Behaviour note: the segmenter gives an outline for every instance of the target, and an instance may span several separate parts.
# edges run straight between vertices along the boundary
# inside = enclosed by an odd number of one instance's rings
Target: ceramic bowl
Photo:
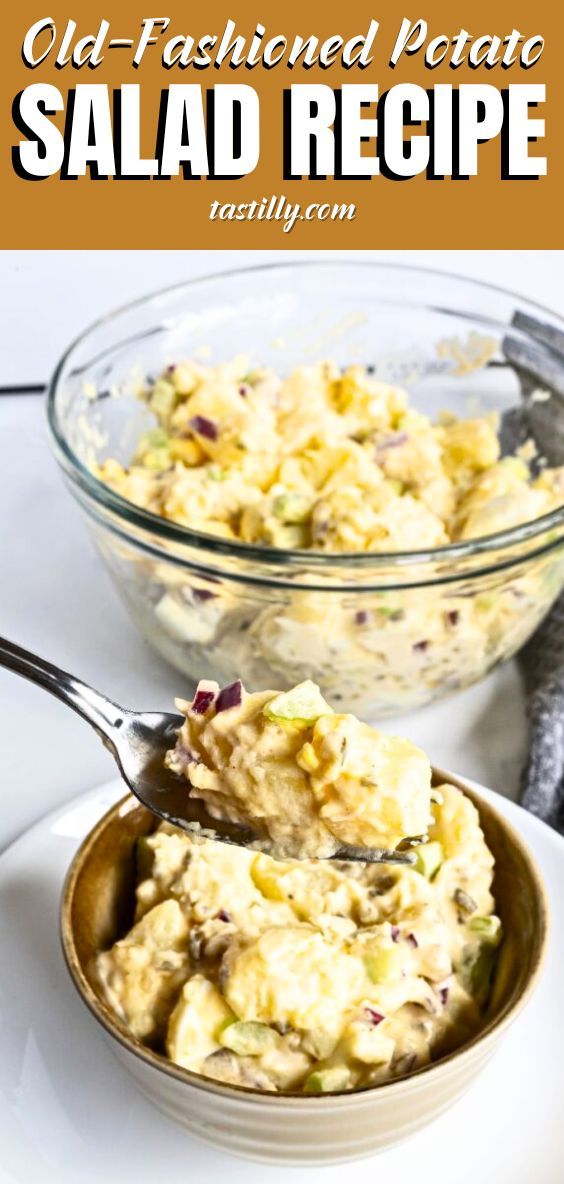
[[[493,890],[505,933],[483,1029],[463,1046],[410,1076],[365,1090],[324,1095],[272,1094],[216,1082],[179,1067],[134,1039],[102,1000],[92,967],[94,956],[125,933],[133,921],[136,839],[153,831],[157,820],[129,795],[108,811],[83,841],[72,863],[63,889],[61,920],[62,945],[71,977],[81,997],[107,1034],[114,1052],[133,1078],[137,1086],[156,1106],[198,1138],[221,1149],[249,1159],[285,1165],[327,1165],[367,1156],[391,1147],[438,1117],[464,1093],[491,1057],[511,1023],[527,1002],[538,980],[547,940],[547,906],[542,880],[532,858],[516,831],[474,788],[450,774],[435,770],[435,783],[449,781],[458,786],[476,803],[487,842],[497,861]]]

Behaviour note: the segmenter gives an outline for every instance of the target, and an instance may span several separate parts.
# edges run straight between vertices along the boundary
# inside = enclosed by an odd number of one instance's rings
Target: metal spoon
[[[5,639],[0,638],[0,664],[49,691],[90,723],[114,757],[125,783],[142,804],[154,814],[188,832],[244,847],[260,842],[260,836],[242,825],[216,819],[208,813],[203,802],[190,794],[187,780],[164,766],[165,753],[174,746],[183,717],[172,713],[147,712],[137,713],[122,708],[74,676]],[[412,864],[415,858],[409,850],[390,851],[376,848],[353,847],[344,845],[331,857],[336,860],[394,864]],[[404,841],[407,847],[421,841],[421,837]]]

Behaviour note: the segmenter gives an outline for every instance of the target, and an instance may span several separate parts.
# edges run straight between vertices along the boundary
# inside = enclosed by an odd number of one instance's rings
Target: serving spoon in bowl
[[[122,777],[132,794],[153,814],[189,833],[243,847],[257,846],[260,836],[250,828],[237,823],[218,819],[209,814],[203,802],[191,794],[187,780],[164,765],[165,753],[175,746],[177,733],[185,719],[179,714],[156,712],[135,712],[122,708],[78,678],[6,639],[0,637],[0,665],[18,674],[48,691],[76,712],[92,726],[115,759]],[[330,858],[335,860],[402,865],[414,864],[415,856],[410,849],[423,839],[404,839],[399,849],[391,850],[343,845]]]

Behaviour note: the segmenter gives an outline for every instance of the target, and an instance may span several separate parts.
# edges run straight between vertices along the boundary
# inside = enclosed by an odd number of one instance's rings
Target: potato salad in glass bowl
[[[50,417],[60,463],[128,609],[144,636],[185,676],[229,683],[238,678],[259,691],[313,679],[330,702],[369,718],[406,711],[470,684],[516,652],[538,625],[563,586],[564,446],[559,386],[546,336],[551,326],[543,309],[544,338],[532,336],[535,306],[497,289],[415,269],[336,263],[253,269],[183,285],[122,310],[101,322],[72,347],[55,374],[50,395]]]
[[[494,861],[483,835],[476,806],[455,786],[443,783],[431,791],[431,767],[424,753],[404,739],[385,736],[352,717],[335,713],[314,688],[281,694],[275,692],[222,697],[200,688],[191,704],[179,704],[187,717],[168,762],[184,773],[207,803],[249,819],[264,818],[265,802],[272,813],[271,789],[287,835],[299,825],[306,852],[308,834],[319,842],[319,820],[334,826],[335,816],[372,828],[377,814],[379,833],[402,832],[414,822],[401,791],[408,778],[411,806],[419,809],[427,833],[412,867],[327,862],[322,859],[275,859],[267,854],[191,837],[166,823],[138,842],[135,920],[130,931],[96,957],[95,975],[104,1000],[131,1034],[178,1065],[217,1080],[268,1091],[334,1092],[360,1089],[409,1074],[465,1042],[481,1025],[503,930],[491,891]],[[348,735],[348,750],[321,771],[319,750],[328,736]],[[323,783],[323,804],[316,813],[299,801],[315,795]],[[366,817],[366,780],[370,773],[372,814]]]

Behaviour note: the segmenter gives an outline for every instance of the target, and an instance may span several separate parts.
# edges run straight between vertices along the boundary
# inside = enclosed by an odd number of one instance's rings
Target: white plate
[[[138,1092],[112,1056],[105,1037],[76,994],[65,969],[58,939],[58,907],[62,881],[75,848],[97,819],[122,794],[122,786],[114,782],[84,796],[38,823],[0,857],[0,1182],[8,1184],[163,1184],[226,1184],[283,1184],[343,1184],[343,1168],[291,1169],[264,1167],[234,1159],[198,1143],[155,1110]],[[478,1082],[455,1108],[403,1146],[353,1166],[355,1184],[373,1184],[376,1175],[388,1184],[527,1184],[562,1184],[564,1177],[564,840],[512,802],[482,790],[519,829],[534,851],[546,880],[552,911],[551,949],[543,979],[533,999]]]

